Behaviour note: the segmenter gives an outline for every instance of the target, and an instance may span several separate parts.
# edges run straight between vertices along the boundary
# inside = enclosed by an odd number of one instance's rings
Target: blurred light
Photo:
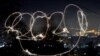
[[[2,48],[6,45],[4,43],[0,43],[0,48]]]

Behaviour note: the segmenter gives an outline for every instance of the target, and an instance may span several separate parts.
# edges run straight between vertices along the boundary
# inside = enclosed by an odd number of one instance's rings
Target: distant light
[[[65,42],[64,47],[64,48],[68,48],[68,46]]]
[[[41,48],[39,46],[36,48]]]
[[[2,48],[6,45],[4,43],[0,43],[0,48]]]
[[[65,47],[67,44],[64,44]]]
[[[68,39],[71,39],[71,37],[68,37]]]
[[[86,53],[83,54],[86,55]]]
[[[100,43],[96,46],[99,46],[100,48]]]

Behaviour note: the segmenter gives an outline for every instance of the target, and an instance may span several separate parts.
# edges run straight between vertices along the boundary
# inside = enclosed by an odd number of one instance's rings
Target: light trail
[[[80,28],[81,29],[79,29],[81,33],[82,33],[84,34],[80,34],[78,39],[76,43],[77,44],[73,44],[75,45],[71,47],[70,50],[60,53],[52,55],[47,55],[50,56],[55,56],[60,55],[60,56],[67,53],[71,52],[78,44],[80,40],[80,37],[85,35],[86,32],[88,28],[88,24],[86,16],[83,11],[80,7],[74,4],[70,4],[66,6],[64,10],[65,11],[58,11],[51,14],[50,15],[49,17],[46,13],[45,13],[41,11],[37,11],[32,14],[28,13],[15,12],[9,15],[5,22],[4,26],[6,26],[4,27],[9,29],[7,31],[9,35],[9,31],[12,32],[16,32],[16,39],[20,40],[19,41],[19,45],[20,44],[22,50],[29,55],[38,56],[36,55],[41,56],[46,56],[44,55],[39,55],[35,53],[30,52],[28,49],[24,49],[24,47],[22,45],[21,40],[29,40],[38,41],[42,41],[45,37],[46,39],[46,35],[49,33],[47,33],[49,28],[50,28],[50,24],[49,21],[50,21],[52,16],[55,14],[61,14],[62,16],[60,23],[58,25],[52,32],[54,35],[62,36],[63,33],[63,36],[67,38],[71,36],[68,36],[68,33],[70,33],[68,29],[67,28],[66,23],[65,25],[66,20],[65,22],[66,17],[65,16],[67,15],[65,15],[67,8],[71,7],[69,6],[73,6],[77,8],[78,8],[77,15],[78,21]],[[35,35],[34,36],[33,28],[36,21],[37,20],[40,18],[42,18],[40,19],[46,18],[46,23],[47,21],[46,27],[48,27],[44,30],[46,30],[44,34],[42,33],[44,32],[39,33]],[[30,17],[29,25],[29,29],[24,34],[19,30],[15,28],[19,23],[22,19],[24,19],[23,15],[24,16],[25,15],[29,15]],[[7,25],[7,22],[9,22],[11,16],[12,17],[14,15],[16,15],[17,13],[17,15],[13,21],[11,25]],[[63,23],[63,27],[61,32],[56,32],[58,29]],[[34,16],[38,13],[41,13],[43,15],[39,16],[41,15]],[[21,37],[26,37],[29,39],[24,39]],[[31,34],[31,36],[27,36],[27,34]],[[38,38],[39,36],[39,40]]]

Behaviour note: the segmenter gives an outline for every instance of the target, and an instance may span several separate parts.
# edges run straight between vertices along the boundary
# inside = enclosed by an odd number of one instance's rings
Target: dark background
[[[5,19],[6,19],[8,15],[12,13],[17,11],[21,12],[25,12],[34,13],[34,12],[40,10],[38,11],[42,11],[46,13],[48,14],[46,15],[49,15],[54,12],[57,11],[63,11],[66,5],[71,4],[75,4],[82,8],[85,13],[86,14],[89,25],[89,29],[93,29],[98,30],[100,27],[99,22],[100,18],[99,20],[100,16],[99,17],[100,13],[100,1],[98,0],[8,0],[10,1],[6,0],[0,0],[0,21],[3,23]],[[72,23],[73,22],[76,20],[74,16],[73,17],[74,13],[72,13],[68,16],[71,16],[71,18],[68,18],[67,21],[70,21],[70,19]],[[69,25],[72,24],[68,22],[67,24]],[[71,26],[74,26],[74,22],[73,25]],[[3,25],[2,23],[1,25]]]

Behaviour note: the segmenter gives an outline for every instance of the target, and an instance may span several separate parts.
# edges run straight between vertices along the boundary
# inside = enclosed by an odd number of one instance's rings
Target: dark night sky
[[[100,0],[13,0],[5,1],[7,0],[3,0],[1,1],[0,2],[0,12],[1,18],[5,19],[10,13],[17,11],[24,12],[28,12],[32,13],[38,10],[46,12],[47,14],[51,14],[52,12],[59,11],[63,11],[66,5],[71,4],[75,4],[81,7],[84,11],[87,17],[89,24],[89,28],[98,28],[98,27],[100,23],[99,24],[100,18],[99,14],[100,16]],[[71,22],[75,21],[76,19],[75,20],[73,16],[72,15],[74,14],[72,13],[71,17],[73,18],[67,19],[69,22],[71,20]],[[69,24],[71,23],[67,23]]]
[[[56,11],[63,11],[66,5],[71,4],[75,4],[81,7],[84,11],[87,17],[89,24],[89,29],[91,29],[96,28],[96,29],[100,28],[100,24],[99,26],[100,22],[99,24],[100,18],[99,14],[100,16],[100,1],[98,0],[22,0],[20,1],[21,5],[20,11],[23,12],[30,12],[31,13],[38,10],[46,12],[48,14],[49,14]],[[68,25],[72,24],[73,29],[74,28],[78,28],[73,26],[76,24],[71,22],[75,21],[78,22],[76,20],[78,19],[74,16],[72,16],[76,13],[73,11],[69,16],[71,17],[67,19],[67,22],[69,21],[72,23],[68,23],[66,24]],[[77,23],[76,25],[78,25]]]
[[[80,6],[82,8],[86,9],[95,13],[100,14],[99,9],[100,11],[100,5],[99,7],[100,3],[100,0],[8,0],[10,1],[4,0],[0,0],[0,9],[1,7],[0,12],[2,12],[6,11],[4,12],[9,11],[17,11],[18,10],[26,12],[30,11],[34,12],[32,11],[40,10],[48,12],[56,11],[63,10],[66,5],[71,3],[72,4],[76,4]]]

